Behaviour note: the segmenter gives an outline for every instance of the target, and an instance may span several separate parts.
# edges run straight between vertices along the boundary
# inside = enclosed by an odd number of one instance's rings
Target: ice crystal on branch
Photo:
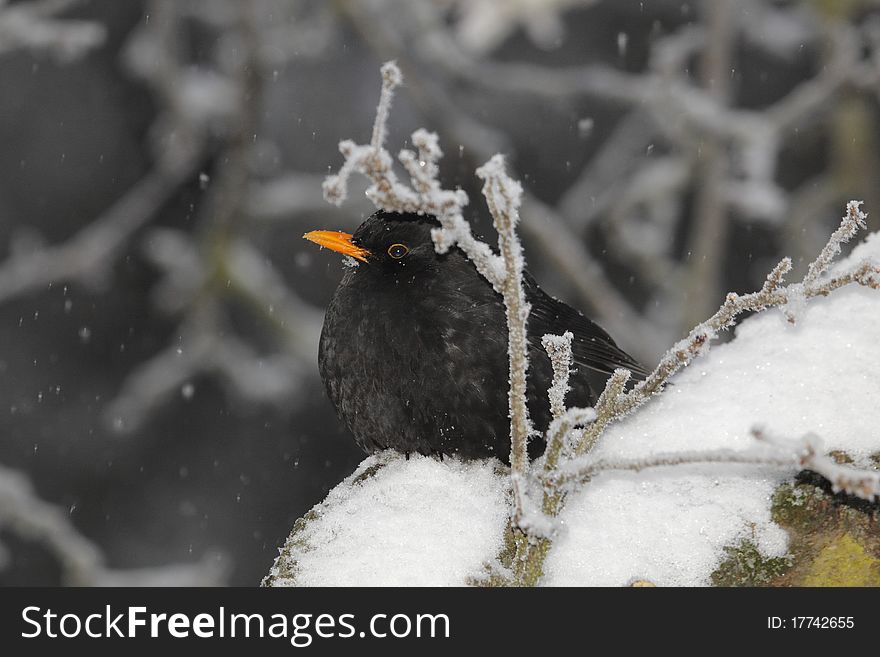
[[[851,240],[859,230],[866,228],[867,214],[861,210],[862,201],[851,200],[847,203],[846,212],[839,227],[832,235],[816,259],[810,266],[803,282],[805,287],[814,287],[818,282],[819,277],[827,271],[834,258],[840,253],[842,244]]]
[[[554,420],[559,420],[565,411],[565,396],[570,389],[569,384],[570,369],[572,357],[571,347],[574,334],[567,332],[560,336],[549,334],[542,336],[542,344],[550,359],[553,370],[553,378],[551,387],[548,392],[551,414]]]

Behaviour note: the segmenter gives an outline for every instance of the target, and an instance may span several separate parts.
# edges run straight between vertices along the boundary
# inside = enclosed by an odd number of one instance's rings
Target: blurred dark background
[[[715,310],[725,291],[754,289],[781,253],[809,263],[851,198],[863,199],[878,228],[878,99],[880,95],[880,3],[871,0],[745,1],[581,0],[274,0],[232,1],[0,0],[0,584],[259,583],[293,524],[363,459],[325,398],[317,373],[316,350],[322,312],[342,272],[341,262],[300,239],[307,229],[352,230],[372,210],[359,187],[341,209],[322,202],[321,179],[340,165],[339,140],[369,141],[383,60],[397,59],[407,79],[393,106],[389,150],[396,152],[420,125],[441,135],[444,181],[468,190],[477,231],[491,234],[472,170],[500,150],[527,190],[522,229],[529,266],[547,289],[597,318],[628,350],[650,364],[686,329]]]

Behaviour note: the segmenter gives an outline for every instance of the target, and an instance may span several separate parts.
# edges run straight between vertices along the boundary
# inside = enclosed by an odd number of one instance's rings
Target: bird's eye
[[[390,246],[387,251],[389,256],[395,259],[399,259],[405,256],[409,251],[409,249],[405,244],[395,243]]]

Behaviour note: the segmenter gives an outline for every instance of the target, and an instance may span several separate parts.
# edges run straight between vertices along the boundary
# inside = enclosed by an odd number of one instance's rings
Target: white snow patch
[[[308,546],[295,553],[297,585],[308,586],[448,586],[464,584],[469,575],[479,575],[483,564],[499,552],[508,515],[507,487],[509,478],[495,471],[499,464],[493,460],[465,462],[452,458],[442,460],[412,455],[409,460],[394,452],[384,452],[367,458],[355,473],[334,489],[318,510],[319,518],[310,522],[299,537]],[[355,483],[360,473],[377,464],[385,465],[376,475]]]
[[[842,449],[859,460],[880,449],[880,378],[880,347],[876,328],[880,320],[880,296],[877,291],[853,285],[804,304],[797,325],[788,324],[773,310],[749,318],[737,328],[735,341],[714,347],[674,378],[674,385],[636,414],[607,430],[594,453],[603,457],[635,457],[650,453],[723,448],[746,449],[755,445],[748,432],[756,423],[794,439],[812,431],[820,435],[827,450]],[[723,558],[723,547],[748,537],[767,556],[783,554],[787,546],[784,532],[771,521],[769,506],[774,488],[791,473],[744,466],[711,465],[667,468],[639,473],[610,473],[598,477],[569,501],[559,520],[567,530],[558,539],[548,559],[546,583],[558,585],[623,585],[636,576],[663,585],[707,585],[709,576]],[[875,234],[851,254],[850,264],[869,258],[880,260],[880,238]]]
[[[646,579],[660,586],[695,586],[708,584],[710,575],[723,558],[723,548],[745,538],[752,540],[763,554],[778,556],[786,553],[787,539],[785,531],[771,522],[769,500],[773,490],[784,477],[771,470],[760,473],[751,467],[751,475],[737,476],[730,473],[749,472],[745,467],[720,466],[680,466],[636,473],[617,473],[599,475],[575,498],[570,501],[560,517],[561,531],[547,560],[545,584],[557,586],[623,586],[635,579]]]

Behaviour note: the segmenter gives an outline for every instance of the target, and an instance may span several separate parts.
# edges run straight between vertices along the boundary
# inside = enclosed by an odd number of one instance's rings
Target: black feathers
[[[389,448],[425,454],[459,454],[465,457],[497,456],[506,461],[509,457],[507,326],[502,299],[457,248],[442,256],[435,253],[429,230],[438,224],[431,218],[378,212],[365,221],[352,236],[334,233],[327,243],[321,241],[322,232],[312,233],[310,239],[341,252],[367,253],[363,262],[347,270],[327,310],[319,348],[319,369],[330,399],[360,446],[368,452]],[[595,401],[596,372],[606,375],[618,367],[629,368],[637,378],[644,376],[644,370],[597,325],[564,303],[548,296],[527,273],[524,292],[532,308],[528,325],[530,367],[528,375],[528,409],[535,428],[544,431],[550,421],[547,392],[553,373],[540,341],[544,334],[573,332],[574,369],[567,404],[586,407]],[[539,453],[544,446],[535,439],[529,452]]]
[[[639,379],[645,378],[648,372],[628,354],[618,347],[611,337],[599,326],[574,309],[544,292],[529,273],[525,273],[524,278],[526,299],[531,305],[528,327],[528,340],[533,347],[541,348],[541,337],[547,333],[560,334],[569,330],[573,335],[572,351],[575,364],[601,373],[610,375],[616,368],[625,368],[630,370],[634,378]]]

